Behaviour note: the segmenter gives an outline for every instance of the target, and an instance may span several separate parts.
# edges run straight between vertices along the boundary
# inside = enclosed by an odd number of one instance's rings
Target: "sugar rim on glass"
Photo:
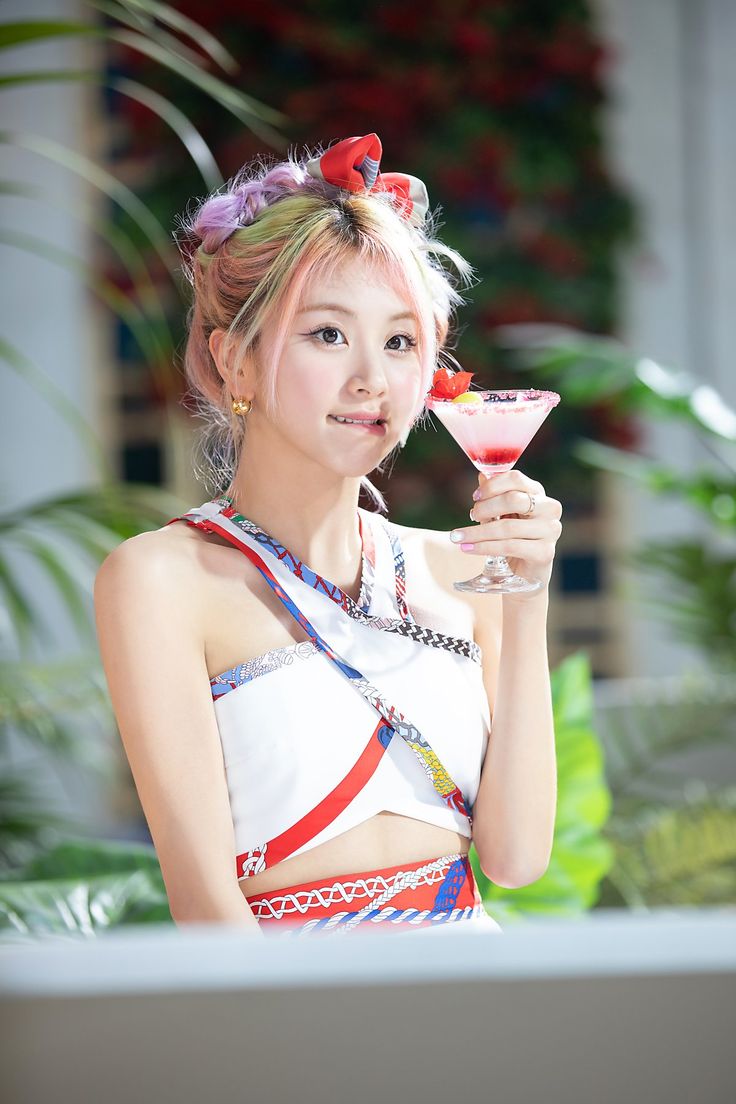
[[[451,406],[467,415],[479,416],[492,408],[495,413],[521,413],[542,405],[552,408],[561,401],[560,395],[555,392],[530,388],[531,389],[486,389],[469,392],[482,397],[489,394],[528,396],[534,396],[525,402],[508,404],[488,402],[484,400],[482,404],[470,403],[458,403],[451,399],[438,398],[429,394],[425,398],[426,405],[441,404]]]

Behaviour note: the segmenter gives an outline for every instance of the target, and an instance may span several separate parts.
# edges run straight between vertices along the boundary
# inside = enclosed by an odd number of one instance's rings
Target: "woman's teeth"
[[[337,421],[345,424],[368,425],[374,426],[382,423],[377,420],[373,421],[369,421],[365,419],[353,419],[337,416],[331,416]]]

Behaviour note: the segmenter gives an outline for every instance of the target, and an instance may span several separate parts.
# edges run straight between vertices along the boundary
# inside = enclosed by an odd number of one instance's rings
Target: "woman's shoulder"
[[[124,540],[109,553],[98,569],[95,582],[96,587],[107,578],[113,579],[122,592],[127,587],[172,589],[180,594],[186,594],[188,602],[195,603],[202,577],[202,568],[215,567],[214,559],[218,549],[214,547],[210,534],[205,535],[186,522],[180,521],[152,530],[143,531]]]
[[[185,570],[198,553],[198,549],[205,548],[211,544],[211,534],[204,534],[186,521],[179,520],[164,525],[157,529],[143,531],[122,541],[109,555],[119,561],[133,562],[138,566],[150,565],[150,569],[155,571],[163,562],[176,569]]]

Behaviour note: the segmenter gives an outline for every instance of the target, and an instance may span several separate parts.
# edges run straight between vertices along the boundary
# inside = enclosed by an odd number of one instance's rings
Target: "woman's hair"
[[[193,301],[188,314],[184,362],[190,404],[205,423],[201,443],[204,463],[194,467],[209,488],[221,492],[234,476],[248,420],[233,413],[228,386],[220,375],[209,348],[209,337],[216,328],[227,332],[222,348],[233,366],[257,351],[263,325],[275,321],[275,340],[269,364],[260,364],[259,395],[267,415],[275,410],[278,366],[288,331],[312,280],[330,277],[337,267],[354,257],[371,263],[398,294],[408,301],[418,320],[418,349],[422,366],[420,400],[412,416],[412,424],[426,418],[425,397],[431,386],[433,372],[442,358],[454,359],[446,350],[453,308],[465,301],[440,259],[449,260],[468,287],[474,269],[461,255],[435,238],[437,213],[430,214],[420,229],[403,216],[391,191],[351,192],[314,178],[304,168],[309,158],[321,155],[321,148],[299,160],[289,152],[287,160],[270,164],[262,158],[244,165],[228,183],[178,220],[176,239],[184,260],[184,272],[193,289]],[[360,482],[381,511],[387,509],[381,493],[364,476]],[[388,456],[377,470],[383,472]]]

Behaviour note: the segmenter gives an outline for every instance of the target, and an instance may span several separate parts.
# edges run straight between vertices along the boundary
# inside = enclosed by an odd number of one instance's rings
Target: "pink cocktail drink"
[[[440,397],[438,393],[427,395],[426,405],[440,420],[478,470],[488,477],[512,469],[550,412],[561,400],[556,392],[529,390],[470,391],[460,392],[452,398]],[[481,574],[469,580],[456,581],[453,585],[458,590],[479,593],[507,593],[538,590],[541,585],[538,581],[531,581],[514,574],[504,556],[487,556]],[[452,376],[439,379],[439,384],[447,390],[452,384]]]
[[[560,397],[551,392],[529,391],[478,391],[471,393],[483,401],[461,402],[431,398],[427,400],[428,405],[455,439],[478,470],[486,475],[511,470]]]

